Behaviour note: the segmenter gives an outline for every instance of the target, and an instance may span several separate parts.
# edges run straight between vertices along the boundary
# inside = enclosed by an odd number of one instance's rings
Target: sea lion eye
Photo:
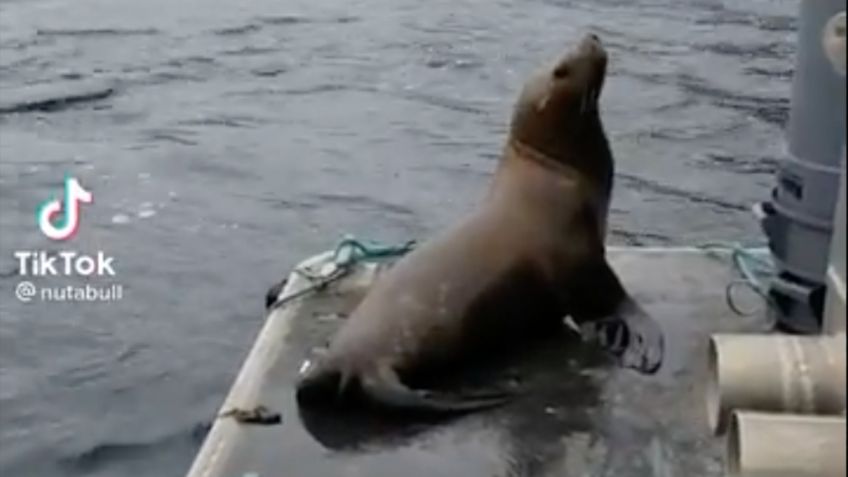
[[[570,70],[568,66],[566,65],[560,65],[554,70],[553,75],[555,78],[560,79],[566,78],[570,74]]]

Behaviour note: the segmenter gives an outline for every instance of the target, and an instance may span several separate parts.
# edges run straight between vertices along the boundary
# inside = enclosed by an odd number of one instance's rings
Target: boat
[[[732,247],[654,248],[610,247],[608,253],[611,263],[634,296],[661,323],[668,336],[667,360],[659,374],[648,378],[620,368],[579,341],[565,337],[552,340],[517,361],[509,371],[525,380],[527,391],[506,406],[430,426],[389,421],[385,416],[303,416],[294,399],[293,381],[314,347],[320,347],[373,283],[391,264],[391,258],[349,260],[344,246],[305,260],[290,274],[188,474],[192,477],[341,476],[419,476],[597,475],[704,476],[721,475],[722,444],[705,433],[706,423],[703,402],[706,347],[711,333],[755,331],[766,328],[763,297],[748,288],[730,289],[734,306],[751,314],[737,315],[728,306],[728,286],[741,278]],[[235,410],[249,413],[257,409],[282,418],[277,424],[245,423],[231,417]],[[749,249],[745,256],[767,258],[766,249]]]

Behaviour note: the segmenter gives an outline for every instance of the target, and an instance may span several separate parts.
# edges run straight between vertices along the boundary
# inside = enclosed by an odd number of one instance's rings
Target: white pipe
[[[826,276],[827,290],[823,328],[825,333],[833,334],[846,332],[846,220],[848,220],[846,206],[846,194],[848,190],[846,163],[846,149],[843,150],[841,181],[834,221],[834,234],[832,238],[829,262]]]
[[[811,414],[839,414],[844,411],[846,394],[845,383],[845,337],[771,335],[718,334],[711,337],[709,345],[709,372],[706,394],[708,420],[712,431],[717,434],[724,432],[730,413],[738,409],[747,409],[757,411]]]
[[[846,422],[844,417],[828,416],[810,416],[748,412],[734,412],[731,418],[727,447],[727,476],[732,477],[844,477],[846,473]]]

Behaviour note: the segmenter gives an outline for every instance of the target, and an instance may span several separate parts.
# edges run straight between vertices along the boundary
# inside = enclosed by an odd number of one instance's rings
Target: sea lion
[[[332,401],[351,393],[388,408],[409,411],[462,412],[498,405],[509,397],[509,393],[450,397],[444,393],[408,387],[404,380],[414,372],[441,363],[452,363],[467,351],[490,347],[521,346],[529,334],[563,326],[565,316],[598,335],[598,342],[621,360],[623,365],[648,374],[656,372],[663,358],[662,331],[630,298],[605,260],[604,238],[613,177],[613,159],[600,118],[598,103],[606,75],[607,54],[598,37],[590,34],[550,68],[546,68],[525,84],[513,114],[507,144],[485,201],[472,215],[450,230],[422,244],[380,276],[331,341],[326,353],[304,367],[297,383],[297,398],[302,404],[322,400]]]

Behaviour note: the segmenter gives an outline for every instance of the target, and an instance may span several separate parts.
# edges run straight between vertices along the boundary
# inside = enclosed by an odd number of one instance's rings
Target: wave
[[[712,105],[745,113],[763,122],[781,127],[785,125],[789,117],[790,103],[789,98],[742,94],[709,84],[703,79],[690,74],[675,74],[671,75],[649,74],[630,72],[628,76],[653,84],[675,85],[691,97],[702,97],[707,99]]]
[[[319,23],[344,24],[357,22],[361,18],[354,16],[339,16],[326,19],[319,19],[295,15],[282,15],[278,16],[260,16],[247,23],[230,27],[226,27],[213,30],[213,33],[220,36],[239,36],[257,32],[266,26],[280,26],[304,24]]]
[[[724,89],[709,85],[701,79],[686,74],[678,76],[677,85],[688,93],[706,96],[714,105],[739,111],[744,112],[764,122],[782,127],[786,124],[789,115],[790,103],[789,98],[777,97],[769,97],[749,95],[734,93]]]
[[[291,25],[296,24],[309,23],[314,21],[306,17],[294,15],[282,15],[278,16],[260,16],[256,20],[264,24],[271,25]]]
[[[767,157],[742,157],[716,153],[708,153],[696,161],[696,165],[705,169],[716,169],[729,170],[739,174],[762,174],[771,176],[777,172],[779,165],[778,160]]]
[[[619,239],[629,246],[667,245],[672,244],[672,239],[665,235],[654,232],[634,231],[615,228],[610,229],[610,235],[615,239]]]
[[[270,54],[279,53],[279,48],[275,47],[262,47],[253,45],[249,45],[238,48],[225,50],[221,52],[222,55],[231,56],[253,56]]]
[[[716,12],[708,17],[699,19],[695,21],[695,25],[713,25],[717,26],[722,25],[745,26],[752,27],[762,31],[771,32],[785,32],[790,33],[796,31],[798,27],[798,20],[796,17],[779,15],[763,15],[745,12],[729,10],[724,10]]]
[[[693,203],[709,205],[728,210],[745,212],[749,209],[744,205],[727,201],[722,199],[711,197],[662,184],[633,174],[619,173],[615,176],[632,189],[639,191],[645,190],[654,192],[659,194],[681,198]]]
[[[190,135],[195,135],[191,132],[182,130],[152,129],[145,132],[145,137],[146,141],[155,142],[168,142],[184,146],[197,146],[199,142],[183,136]]]
[[[231,36],[242,35],[251,33],[259,31],[262,27],[260,25],[252,23],[248,23],[243,25],[231,27],[222,28],[214,30],[214,34],[222,36]]]
[[[176,122],[178,126],[198,127],[215,126],[231,128],[248,128],[267,123],[266,120],[258,117],[252,116],[225,114],[212,114],[204,116],[190,119],[183,120]]]
[[[123,36],[150,36],[160,34],[160,30],[153,28],[124,29],[118,28],[96,28],[92,29],[37,29],[37,36],[58,37],[100,37]]]
[[[747,75],[766,77],[766,78],[784,80],[790,80],[794,74],[794,68],[786,68],[782,67],[776,68],[768,68],[755,66],[745,67],[744,71]]]
[[[6,279],[7,278],[16,278],[20,276],[20,269],[17,265],[13,265],[7,269],[0,269],[0,278]]]
[[[269,25],[289,25],[320,22],[324,23],[339,24],[354,23],[359,21],[362,19],[358,16],[346,15],[341,15],[326,19],[317,19],[295,15],[282,15],[278,16],[263,16],[257,17],[256,21]]]
[[[782,60],[789,57],[794,53],[795,49],[794,45],[784,42],[773,42],[757,44],[744,44],[728,42],[718,42],[716,43],[704,44],[694,48],[721,55],[736,57],[762,59],[764,58]]]
[[[274,66],[265,66],[256,68],[250,71],[252,75],[259,77],[263,77],[268,78],[276,77],[290,71],[290,68],[285,66]]]
[[[79,473],[92,473],[114,462],[142,459],[147,456],[159,454],[168,449],[180,444],[198,446],[211,428],[211,422],[200,422],[189,428],[156,438],[131,442],[103,442],[59,459],[59,464],[65,468],[72,469]]]
[[[359,195],[324,193],[310,194],[311,199],[319,203],[327,205],[332,204],[339,204],[348,207],[356,208],[361,207],[366,209],[383,211],[394,215],[412,217],[416,215],[414,210],[410,208],[381,200],[377,198]]]
[[[469,113],[476,115],[484,115],[488,113],[483,109],[470,104],[462,100],[415,91],[410,90],[392,94],[395,96],[404,99],[457,112]]]
[[[16,92],[4,91],[0,100],[0,114],[6,114],[36,112],[53,112],[63,110],[75,105],[102,100],[111,96],[115,93],[116,89],[111,85],[100,83],[74,83],[69,83],[37,85],[21,88]]]

